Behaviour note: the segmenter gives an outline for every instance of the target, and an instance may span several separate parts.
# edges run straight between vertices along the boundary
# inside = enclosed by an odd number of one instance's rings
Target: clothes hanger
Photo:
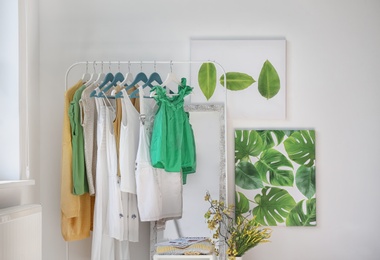
[[[91,75],[92,74],[88,73],[88,60],[86,63],[86,70],[84,74],[82,75],[82,79],[81,79],[84,83],[88,81],[91,77]]]
[[[147,82],[143,85],[142,84],[142,88],[144,88],[148,86],[151,87],[153,87],[152,83],[156,82],[159,85],[163,83],[163,82],[160,76],[156,71],[156,63],[154,63],[154,71],[149,77]]]
[[[98,75],[97,79],[91,84],[93,85],[97,85],[99,84],[100,86],[101,82],[103,82],[105,78],[105,73],[103,71],[103,62],[101,62],[101,71]]]
[[[114,77],[110,83],[103,89],[102,90],[102,91],[98,93],[97,97],[104,97],[108,90],[115,86],[120,82],[124,81],[124,76],[120,71],[120,63],[119,61],[119,66],[118,68],[119,72],[117,72],[114,76]],[[113,96],[112,98],[114,98]]]
[[[172,91],[168,86],[169,83],[174,82],[177,86],[180,85],[180,79],[179,81],[177,77],[173,72],[173,64],[171,60],[170,63],[170,71],[167,76],[163,83],[159,85],[168,89],[171,94],[175,93],[175,91]]]
[[[134,79],[133,82],[126,86],[125,90],[127,90],[131,88],[136,85],[136,84],[141,82],[146,83],[148,80],[148,78],[144,72],[142,72],[142,67],[142,63],[140,64],[141,70],[141,72],[138,73]],[[138,98],[138,96],[136,95],[138,91],[138,89],[137,89],[133,91],[130,96],[132,98]],[[121,91],[115,95],[115,98],[119,98],[124,96],[123,95]]]
[[[114,78],[114,75],[110,72],[108,73],[104,76],[103,80],[99,86],[94,90],[91,92],[90,97],[97,97],[97,90],[101,90],[106,84],[107,86],[107,83],[112,82]],[[110,64],[109,66],[109,71],[110,69]]]
[[[132,85],[129,83],[133,82],[133,75],[130,71],[130,67],[131,65],[129,61],[128,64],[128,72],[125,74],[124,79],[120,84],[122,87],[125,86]]]
[[[173,82],[177,84],[177,87],[180,83],[180,82],[177,78],[175,74],[174,74],[172,69],[173,65],[172,60],[170,63],[170,71],[167,76],[167,77],[164,82],[159,83],[160,86],[165,88],[167,89],[167,93],[171,95],[176,95],[174,91],[171,90],[168,86],[169,83]],[[156,94],[155,91],[153,91],[150,93],[150,97],[152,97]]]
[[[90,78],[87,82],[86,81],[84,85],[86,85],[86,87],[90,86],[95,80],[95,78],[99,75],[96,73],[95,60],[93,63],[93,73],[92,73]]]

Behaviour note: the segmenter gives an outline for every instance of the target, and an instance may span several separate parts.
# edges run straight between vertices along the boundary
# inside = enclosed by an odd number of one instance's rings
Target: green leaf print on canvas
[[[277,226],[277,223],[283,223],[287,217],[290,211],[296,204],[294,199],[286,190],[274,187],[268,187],[268,186],[262,189],[262,194],[257,194],[254,199],[258,206],[254,207],[252,213],[256,216],[256,220],[261,224],[267,226]]]
[[[248,199],[243,193],[239,192],[235,192],[235,215],[238,216],[246,213],[249,212],[249,201]]]
[[[244,162],[240,161],[235,167],[235,185],[247,190],[259,189],[264,187],[259,173],[251,162]]]
[[[297,203],[297,205],[290,211],[288,216],[286,220],[286,225],[289,226],[315,226],[316,224],[316,200],[314,197],[313,199],[307,200],[303,200]],[[306,210],[306,212],[304,212],[304,207]]]
[[[200,68],[198,74],[198,83],[201,90],[207,100],[209,100],[213,94],[215,90],[217,81],[217,73],[215,65],[212,63],[203,63]]]
[[[268,149],[272,147],[277,146],[282,142],[284,138],[287,133],[287,131],[277,130],[257,130],[257,134],[258,132],[261,137],[263,142],[264,149]]]
[[[255,130],[235,130],[235,163],[239,161],[249,161],[249,157],[252,156],[256,157],[257,156],[261,153],[263,148],[263,144],[262,139]]]
[[[298,132],[295,132],[289,137],[284,141],[284,146],[287,153],[290,159],[298,164],[303,165],[310,167],[314,165],[315,161],[315,130],[302,130]]]
[[[313,197],[314,196],[316,191],[315,174],[315,166],[309,167],[303,166],[303,165],[298,168],[298,169],[296,173],[296,185],[299,190],[303,195],[309,199]]]
[[[269,183],[275,186],[288,186],[292,187],[294,182],[293,166],[291,162],[280,152],[274,149],[270,149],[263,152],[261,156],[259,161],[255,163],[255,167],[260,174],[261,179],[266,183]]]
[[[234,91],[242,90],[247,88],[255,82],[255,80],[249,75],[244,73],[238,72],[227,72],[226,75],[226,85],[227,89]],[[224,85],[224,77],[223,74],[220,78],[220,83],[223,87]]]
[[[266,60],[264,63],[259,76],[258,83],[258,89],[260,94],[264,97],[268,99],[272,98],[279,92],[280,88],[280,79],[278,74],[276,70],[273,66],[269,61],[270,60]]]

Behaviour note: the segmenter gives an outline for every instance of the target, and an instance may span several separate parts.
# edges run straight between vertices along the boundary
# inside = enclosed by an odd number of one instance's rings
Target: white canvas
[[[286,119],[286,39],[279,40],[191,40],[191,60],[209,60],[214,61],[221,65],[226,72],[240,72],[245,73],[253,77],[256,82],[246,89],[238,91],[229,91],[225,92],[224,87],[219,83],[219,79],[223,72],[217,65],[218,72],[217,74],[218,82],[215,92],[208,102],[224,102],[225,98],[225,94],[227,94],[227,107],[229,115],[234,119]],[[266,60],[269,60],[276,70],[279,76],[281,86],[280,90],[276,96],[268,100],[259,94],[258,87],[258,80],[262,66]],[[191,85],[195,88],[191,97],[192,102],[198,103],[207,101],[200,89],[198,83],[198,73],[200,65],[196,64],[191,66]],[[249,104],[250,109],[247,109],[247,104]]]

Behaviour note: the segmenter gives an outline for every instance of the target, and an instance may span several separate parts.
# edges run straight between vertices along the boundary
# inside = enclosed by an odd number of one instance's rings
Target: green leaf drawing
[[[289,137],[284,141],[284,145],[285,149],[288,154],[290,159],[298,164],[303,165],[310,167],[315,163],[315,130],[302,130],[298,132],[295,132]]]
[[[238,216],[243,214],[249,212],[249,201],[248,199],[243,193],[239,192],[235,192],[235,215]]]
[[[315,226],[316,224],[316,200],[314,197],[313,199],[307,200],[305,210],[306,208],[306,212],[305,213],[304,208],[305,200],[298,202],[296,206],[290,211],[288,216],[286,220],[286,225],[289,226]]]
[[[254,199],[258,205],[253,210],[253,215],[255,215],[258,222],[263,225],[268,226],[277,226],[277,223],[283,223],[287,217],[290,211],[296,204],[294,199],[286,190],[274,187],[270,187],[266,186],[262,191],[262,194],[257,194]]]
[[[298,168],[298,169],[296,173],[296,185],[299,190],[303,195],[309,199],[313,197],[316,191],[315,174],[315,166],[309,167],[303,166],[303,165]]]
[[[263,141],[263,145],[265,148],[266,149],[279,145],[283,140],[287,132],[286,131],[278,130],[257,130]],[[276,137],[276,141],[275,139]]]
[[[266,98],[268,99],[272,98],[279,92],[280,88],[280,79],[278,74],[276,70],[271,63],[267,60],[264,63],[259,76],[258,83],[258,89],[261,95]]]
[[[255,80],[249,75],[244,73],[238,72],[227,72],[226,75],[226,85],[227,89],[234,91],[242,90],[247,88],[255,82]],[[223,87],[224,85],[224,77],[223,74],[220,78],[220,83]]]
[[[251,162],[239,162],[235,167],[235,184],[240,187],[247,190],[251,190],[260,188],[264,188],[263,183],[258,172],[255,167]]]
[[[254,164],[261,177],[262,181],[269,183],[275,186],[288,186],[292,187],[294,182],[293,166],[291,162],[280,152],[276,150],[271,148],[271,149],[264,151],[259,161]]]
[[[200,88],[207,100],[209,100],[215,91],[217,79],[217,73],[215,65],[212,63],[203,63],[200,68],[198,74],[198,83]]]
[[[249,156],[258,156],[262,151],[263,147],[263,143],[261,138],[255,130],[236,130],[235,133],[235,163],[239,161],[249,161]]]

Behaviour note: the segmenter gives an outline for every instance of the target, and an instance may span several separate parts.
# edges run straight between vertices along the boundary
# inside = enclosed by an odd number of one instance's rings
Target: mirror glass
[[[191,104],[185,106],[185,111],[190,112],[190,122],[193,128],[196,147],[197,168],[195,173],[187,176],[187,182],[183,187],[183,214],[181,219],[167,221],[165,225],[165,229],[157,229],[156,223],[151,222],[151,255],[153,255],[155,250],[154,245],[159,242],[165,241],[182,237],[211,237],[212,235],[205,222],[204,215],[210,206],[204,199],[206,192],[209,192],[213,198],[225,201],[226,197],[226,173],[225,150],[225,117],[223,104]],[[224,259],[222,255],[224,249],[220,248],[221,253],[219,259]]]

